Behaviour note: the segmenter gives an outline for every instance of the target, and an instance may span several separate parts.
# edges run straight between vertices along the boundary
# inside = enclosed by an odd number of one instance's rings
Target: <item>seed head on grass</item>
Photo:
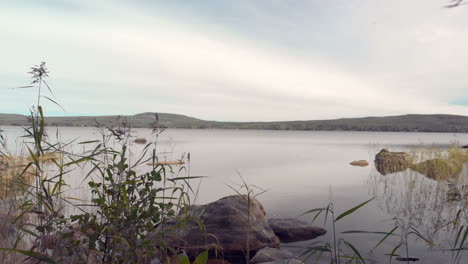
[[[46,64],[45,62],[41,62],[40,65],[36,65],[30,68],[32,70],[29,72],[28,73],[32,75],[32,80],[33,80],[31,84],[35,84],[40,82],[43,79],[47,77],[49,72],[45,65]]]

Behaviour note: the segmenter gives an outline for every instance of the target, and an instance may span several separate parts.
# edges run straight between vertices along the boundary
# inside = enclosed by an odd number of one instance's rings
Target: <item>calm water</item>
[[[419,174],[406,172],[383,176],[376,171],[372,163],[376,152],[385,147],[392,151],[406,151],[427,145],[447,146],[453,143],[468,144],[468,134],[418,133],[349,132],[273,131],[218,130],[194,130],[170,129],[159,136],[158,152],[168,160],[175,160],[190,152],[191,160],[187,167],[192,176],[206,176],[201,183],[196,203],[207,203],[235,192],[228,186],[236,187],[241,181],[240,175],[250,184],[269,190],[258,197],[270,217],[297,217],[309,209],[326,206],[332,200],[337,214],[375,196],[374,201],[337,223],[338,232],[349,230],[388,231],[395,226],[393,218],[399,218],[402,224],[415,226],[425,236],[448,249],[455,238],[452,231],[446,227],[434,235],[434,230],[439,229],[449,220],[453,219],[458,209],[464,206],[463,202],[446,202],[447,183],[430,180]],[[438,250],[430,250],[419,240],[411,242],[410,255],[422,258],[418,263],[451,263],[452,255]],[[363,234],[338,234],[350,241],[362,252],[369,252],[381,239],[383,235]],[[82,141],[101,138],[93,128],[60,128],[59,138],[64,141],[75,139]],[[376,263],[386,263],[391,249],[399,243],[400,237],[396,236],[386,242],[371,254],[364,254]],[[70,196],[87,199],[86,184],[76,171],[69,179],[72,189],[68,192]],[[16,127],[2,127],[8,139],[9,150],[16,150],[23,129]],[[350,161],[366,159],[371,165],[363,168],[349,166]],[[135,129],[133,136],[151,138],[149,129]],[[460,186],[467,183],[467,173],[464,169],[459,182]],[[132,151],[138,154],[141,145],[132,145]],[[311,220],[313,216],[301,216],[305,220]],[[50,129],[49,134],[55,136],[55,130]],[[322,225],[324,220],[319,218],[318,225]],[[306,246],[307,242],[294,245]],[[399,252],[404,255],[403,246]]]

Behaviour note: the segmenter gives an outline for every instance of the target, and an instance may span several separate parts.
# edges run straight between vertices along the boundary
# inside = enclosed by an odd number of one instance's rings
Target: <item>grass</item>
[[[254,185],[248,184],[246,180],[242,176],[238,171],[238,174],[242,182],[237,189],[233,186],[229,186],[233,191],[243,199],[244,199],[247,205],[247,226],[250,227],[252,219],[252,208],[253,200],[257,198],[260,195],[267,191]],[[247,228],[246,246],[245,255],[245,261],[247,264],[250,263],[251,256],[250,243],[250,228]]]
[[[452,252],[458,256],[452,258],[452,263],[463,263],[462,257],[467,245],[466,240],[462,240],[464,229],[468,225],[467,204],[460,194],[466,184],[466,174],[461,173],[468,160],[468,151],[455,144],[449,147],[421,147],[413,149],[410,154],[411,160],[408,170],[384,176],[378,174],[371,176],[370,186],[381,208],[392,217],[395,229],[394,234],[398,232],[401,240],[397,242],[389,253],[391,257],[397,257],[401,260],[407,258],[413,244],[418,244],[416,240],[423,241],[428,247],[437,252]]]
[[[334,203],[330,202],[327,206],[310,210],[305,214],[313,214],[313,221],[318,220],[320,215],[324,220],[324,226],[330,218],[329,227],[332,231],[332,237],[327,241],[316,241],[307,248],[304,254],[306,259],[327,257],[330,263],[366,263],[372,260],[364,257],[369,251],[371,257],[385,243],[389,262],[401,261],[407,263],[419,260],[411,255],[412,248],[422,243],[435,252],[450,252],[452,256],[451,263],[463,263],[464,254],[468,248],[468,218],[467,203],[462,199],[458,201],[449,200],[449,194],[455,188],[459,189],[467,183],[461,173],[464,165],[468,162],[468,150],[460,148],[457,144],[447,148],[423,148],[413,149],[410,153],[403,155],[408,162],[407,166],[412,170],[397,170],[393,173],[388,173],[384,176],[380,174],[371,176],[370,186],[375,189],[371,192],[379,206],[392,218],[386,221],[394,224],[387,230],[351,230],[337,233],[336,222],[346,216],[353,214],[359,214],[358,209],[371,201],[367,201],[352,208],[335,217]],[[363,249],[359,244],[355,245],[350,244],[345,238],[344,234],[376,235],[380,236],[373,248]],[[387,154],[391,160],[391,154]]]
[[[14,199],[14,205],[5,217],[4,221],[5,227],[16,232],[9,232],[8,243],[1,245],[0,263],[14,263],[19,257],[46,263],[149,263],[156,258],[169,261],[180,258],[180,263],[187,263],[182,251],[166,243],[166,235],[172,226],[165,224],[170,221],[179,219],[178,212],[190,205],[193,193],[190,181],[199,178],[180,174],[184,169],[183,165],[177,172],[173,170],[173,165],[182,166],[184,162],[170,163],[158,162],[157,141],[158,135],[165,129],[159,125],[157,116],[153,123],[153,138],[136,157],[130,155],[131,129],[125,119],[118,119],[115,125],[96,128],[101,132],[101,139],[83,142],[73,140],[68,142],[54,141],[49,138],[43,109],[41,105],[41,99],[46,99],[56,104],[55,100],[45,95],[42,88],[46,88],[52,95],[52,91],[45,81],[49,74],[44,62],[31,68],[32,85],[27,87],[38,89],[37,106],[32,107],[28,125],[24,130],[25,136],[19,152],[28,154],[21,156],[7,155],[6,144],[2,144],[0,164],[2,178],[2,196]],[[87,200],[67,196],[67,177],[76,172],[82,172],[83,181],[87,183],[91,192],[91,199]],[[202,253],[194,261],[199,264],[206,263],[206,254]],[[65,213],[64,207],[74,207],[74,213]],[[73,146],[83,146],[83,152],[74,151]],[[157,237],[156,241],[150,239]]]
[[[350,242],[337,234],[336,223],[347,216],[352,214],[373,200],[375,198],[372,198],[349,209],[341,213],[337,217],[334,208],[334,203],[330,202],[326,207],[312,209],[304,213],[304,215],[310,214],[314,214],[313,223],[320,215],[324,215],[324,225],[326,225],[328,219],[330,219],[332,231],[332,236],[331,241],[320,243],[319,241],[315,242],[304,251],[303,256],[305,260],[309,259],[316,254],[318,254],[318,259],[322,258],[324,253],[328,253],[330,257],[330,263],[339,264],[344,262],[348,263],[352,262],[359,263],[366,263],[365,259],[359,250]],[[342,232],[345,233],[355,233],[353,232],[362,233],[369,233],[371,232],[357,231]],[[346,248],[349,252],[344,252]]]

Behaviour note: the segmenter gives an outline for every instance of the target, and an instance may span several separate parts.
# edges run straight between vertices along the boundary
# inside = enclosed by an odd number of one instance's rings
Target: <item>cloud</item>
[[[204,1],[192,13],[176,4],[167,7],[160,1],[152,5],[144,3],[69,1],[71,8],[63,7],[60,12],[45,13],[48,7],[26,4],[9,6],[0,12],[1,41],[5,46],[0,53],[10,64],[0,66],[0,70],[6,78],[0,78],[0,85],[10,85],[13,80],[26,80],[21,74],[32,63],[45,59],[52,68],[52,83],[61,102],[71,112],[83,112],[83,103],[88,113],[107,114],[122,114],[148,111],[175,112],[208,119],[229,120],[287,120],[415,113],[448,113],[468,115],[468,107],[450,103],[466,91],[467,75],[463,73],[468,66],[464,59],[468,53],[465,30],[466,22],[460,20],[461,13],[448,13],[429,4],[424,7],[404,5],[404,1],[378,6],[370,1],[358,2],[354,5],[331,3],[320,5],[306,1],[287,7],[284,1],[262,2],[238,1],[227,10],[219,3]],[[251,29],[244,22],[234,23],[221,19],[219,14],[229,14],[232,18],[246,17],[252,24]],[[313,7],[313,14],[318,14],[316,7],[334,15],[333,19],[324,16],[308,17],[306,12]],[[0,111],[18,111],[13,104],[1,106]],[[181,14],[167,15],[164,11],[181,9]],[[314,32],[307,31],[312,22],[323,27],[313,26]],[[197,20],[198,10],[207,16]],[[265,24],[281,30],[264,29]],[[222,23],[215,25],[207,24],[210,20]],[[280,31],[291,27],[292,32]]]

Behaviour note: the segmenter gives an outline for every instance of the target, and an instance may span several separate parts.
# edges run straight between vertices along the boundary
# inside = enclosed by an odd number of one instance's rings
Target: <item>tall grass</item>
[[[406,171],[384,176],[377,174],[371,175],[369,183],[372,194],[376,196],[379,207],[383,208],[387,214],[391,216],[394,224],[390,231],[384,232],[400,235],[400,240],[391,248],[389,262],[395,257],[402,261],[409,261],[411,248],[424,243],[430,251],[442,253],[451,251],[455,255],[452,259],[452,263],[462,263],[463,253],[466,248],[466,240],[462,239],[467,222],[466,213],[467,204],[465,200],[468,196],[462,197],[467,181],[466,174],[462,173],[467,161],[467,152],[455,144],[447,147],[436,146],[428,147],[422,146],[411,150],[411,164]]]
[[[0,263],[15,263],[21,256],[34,262],[59,263],[149,263],[157,258],[165,262],[172,262],[179,254],[184,261],[183,252],[167,243],[165,238],[167,229],[173,227],[165,224],[173,219],[177,220],[179,211],[188,207],[194,194],[190,181],[199,177],[179,175],[184,167],[174,170],[172,166],[158,163],[157,138],[165,129],[158,125],[157,115],[152,133],[153,138],[134,159],[130,154],[132,130],[124,120],[117,120],[117,126],[96,128],[101,132],[101,139],[88,141],[55,142],[49,138],[44,111],[41,102],[42,97],[59,106],[55,100],[43,94],[42,87],[47,87],[50,94],[54,95],[45,80],[49,73],[44,62],[31,68],[32,82],[31,88],[37,88],[37,105],[31,108],[28,127],[24,127],[25,139],[22,147],[27,154],[16,167],[16,157],[7,156],[6,144],[2,144],[0,163],[1,181],[14,182],[23,185],[21,200],[9,195],[12,206],[5,223],[10,230],[14,230],[7,239],[12,243],[1,244],[2,256]],[[67,179],[81,173],[82,182],[87,182],[90,190],[91,200],[85,200],[67,195],[68,186]],[[206,263],[207,253],[203,253],[195,260],[199,264]],[[74,208],[74,213],[66,213],[65,208]],[[83,152],[76,152],[77,146],[83,146]],[[32,178],[32,183],[28,184],[27,176]],[[7,186],[9,192],[16,189]]]
[[[304,213],[304,215],[310,214],[314,214],[313,219],[313,223],[320,215],[324,215],[324,227],[329,219],[331,220],[332,235],[331,242],[321,242],[319,241],[312,243],[302,255],[305,260],[307,260],[318,253],[319,260],[323,255],[324,253],[328,253],[330,257],[330,263],[339,264],[346,260],[346,263],[352,262],[359,263],[366,263],[366,261],[357,247],[343,237],[339,236],[337,233],[336,223],[347,216],[352,214],[370,202],[375,198],[372,198],[349,209],[341,213],[337,217],[334,207],[334,203],[331,201],[326,207],[316,208],[310,210]],[[352,233],[351,231],[343,233]],[[346,248],[349,251],[345,251]]]
[[[245,255],[245,263],[250,263],[251,256],[250,239],[250,227],[252,224],[252,208],[253,200],[259,196],[267,191],[255,185],[249,184],[242,176],[238,171],[239,178],[240,178],[242,182],[237,188],[233,186],[229,186],[235,193],[244,199],[247,205],[247,226],[246,249],[244,253]]]

